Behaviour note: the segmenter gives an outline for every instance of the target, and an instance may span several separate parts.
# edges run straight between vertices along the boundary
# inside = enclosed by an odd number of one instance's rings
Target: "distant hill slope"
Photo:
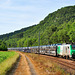
[[[46,16],[44,20],[40,21],[40,23],[36,25],[30,27],[24,28],[20,30],[16,31],[15,32],[3,35],[0,35],[0,39],[5,41],[6,42],[8,47],[17,47],[21,46],[19,47],[28,46],[34,46],[38,45],[39,33],[40,31],[40,44],[43,45],[55,43],[61,43],[66,42],[70,43],[71,42],[75,42],[75,6],[70,6],[66,7],[59,9],[56,11],[52,13],[50,13],[47,17]]]

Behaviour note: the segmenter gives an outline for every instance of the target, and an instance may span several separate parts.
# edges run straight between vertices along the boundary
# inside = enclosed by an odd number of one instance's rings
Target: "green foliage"
[[[5,44],[9,47],[22,47],[27,46],[25,47],[30,46],[37,46],[39,43],[38,44],[39,37],[39,33],[40,31],[40,45],[44,45],[58,43],[64,43],[64,42],[68,43],[66,42],[70,43],[75,42],[75,6],[69,6],[67,7],[66,7],[59,9],[58,10],[54,12],[49,14],[44,20],[40,21],[40,23],[36,25],[21,29],[22,30],[15,31],[15,32],[3,35],[0,36],[0,39],[5,41],[7,44]]]
[[[0,51],[7,51],[7,47],[5,42],[3,40],[3,43],[0,39]]]
[[[69,41],[74,42],[75,42],[75,22],[73,23],[72,24],[68,33],[69,37],[70,37]]]

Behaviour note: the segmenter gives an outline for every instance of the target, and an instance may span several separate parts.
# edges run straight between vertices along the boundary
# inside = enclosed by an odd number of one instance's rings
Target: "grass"
[[[14,52],[0,52],[0,63],[12,56],[16,55],[15,54]]]
[[[40,75],[69,75],[69,73],[65,72],[63,68],[62,70],[59,65],[56,63],[52,61],[46,57],[38,55],[39,54],[34,54],[26,53],[27,56],[33,60],[36,64],[35,66],[37,67],[40,73]]]
[[[0,52],[0,75],[6,75],[7,71],[9,71],[13,65],[16,61],[19,56],[19,54],[15,52]]]

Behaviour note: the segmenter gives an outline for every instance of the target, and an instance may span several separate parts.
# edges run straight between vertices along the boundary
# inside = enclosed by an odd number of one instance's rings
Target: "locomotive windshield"
[[[75,45],[72,45],[72,50],[75,50]]]

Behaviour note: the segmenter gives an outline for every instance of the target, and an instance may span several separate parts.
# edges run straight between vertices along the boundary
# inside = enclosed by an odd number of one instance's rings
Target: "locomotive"
[[[45,54],[47,55],[58,56],[56,57],[60,56],[64,57],[68,58],[66,57],[71,58],[75,58],[75,45],[69,44],[54,44],[52,45],[48,45],[40,46],[28,47],[24,47],[12,48],[8,48],[8,50],[16,50],[30,53]]]
[[[75,58],[75,45],[67,44],[65,45],[61,45],[57,46],[57,54],[64,57]]]

